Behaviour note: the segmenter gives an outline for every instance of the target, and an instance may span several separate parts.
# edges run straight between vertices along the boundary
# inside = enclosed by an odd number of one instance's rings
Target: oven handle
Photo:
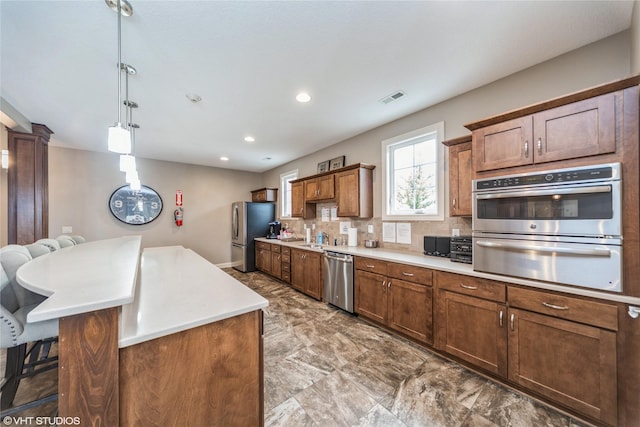
[[[603,248],[587,249],[581,249],[566,247],[550,247],[527,244],[507,243],[509,244],[493,242],[484,240],[479,240],[476,245],[489,248],[513,249],[520,250],[530,250],[540,252],[569,254],[574,255],[587,255],[607,257],[611,255],[611,250]]]
[[[503,198],[520,197],[543,196],[549,195],[572,194],[606,193],[610,193],[612,190],[610,185],[603,185],[599,186],[578,187],[568,188],[562,188],[538,190],[532,190],[512,192],[507,192],[487,194],[477,194],[476,199],[494,199]]]

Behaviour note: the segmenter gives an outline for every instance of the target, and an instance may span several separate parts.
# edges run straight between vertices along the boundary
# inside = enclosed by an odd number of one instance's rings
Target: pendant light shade
[[[136,161],[134,156],[127,154],[124,154],[120,155],[120,171],[123,172],[127,172],[137,170],[136,167]]]
[[[112,152],[124,154],[129,154],[131,151],[131,138],[130,131],[124,128],[118,123],[108,129],[108,150]]]

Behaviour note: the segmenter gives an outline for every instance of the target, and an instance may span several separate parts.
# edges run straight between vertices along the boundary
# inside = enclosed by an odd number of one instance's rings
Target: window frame
[[[382,219],[394,221],[444,221],[446,209],[446,192],[445,171],[446,167],[445,158],[445,151],[442,146],[442,142],[444,139],[444,122],[443,121],[381,141],[381,165],[383,181],[381,185],[382,198]],[[437,207],[436,214],[396,214],[390,213],[390,187],[393,180],[391,174],[393,171],[390,163],[391,159],[389,154],[393,147],[412,145],[411,140],[414,144],[424,141],[427,137],[435,132],[436,167],[437,172],[436,177],[436,199]]]
[[[280,195],[281,193],[280,202],[280,218],[285,219],[295,219],[291,214],[291,212],[285,212],[287,202],[288,200],[291,207],[291,186],[290,181],[297,179],[299,173],[298,168],[290,171],[281,173],[280,176]],[[286,186],[288,183],[288,189]]]

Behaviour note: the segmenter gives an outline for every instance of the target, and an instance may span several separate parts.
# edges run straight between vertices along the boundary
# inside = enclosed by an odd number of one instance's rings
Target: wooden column
[[[61,318],[59,322],[59,415],[63,417],[79,417],[81,426],[119,426],[119,390],[118,307]]]
[[[46,125],[32,124],[32,134],[8,130],[8,146],[10,161],[8,176],[8,244],[29,244],[43,237],[48,237],[48,144],[50,136],[53,132]]]

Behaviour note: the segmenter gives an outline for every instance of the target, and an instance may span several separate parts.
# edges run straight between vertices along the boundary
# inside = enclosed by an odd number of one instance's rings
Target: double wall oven
[[[619,163],[612,163],[482,179],[473,181],[473,262],[475,270],[555,283],[573,285],[615,292],[622,292],[622,269],[621,170]]]

